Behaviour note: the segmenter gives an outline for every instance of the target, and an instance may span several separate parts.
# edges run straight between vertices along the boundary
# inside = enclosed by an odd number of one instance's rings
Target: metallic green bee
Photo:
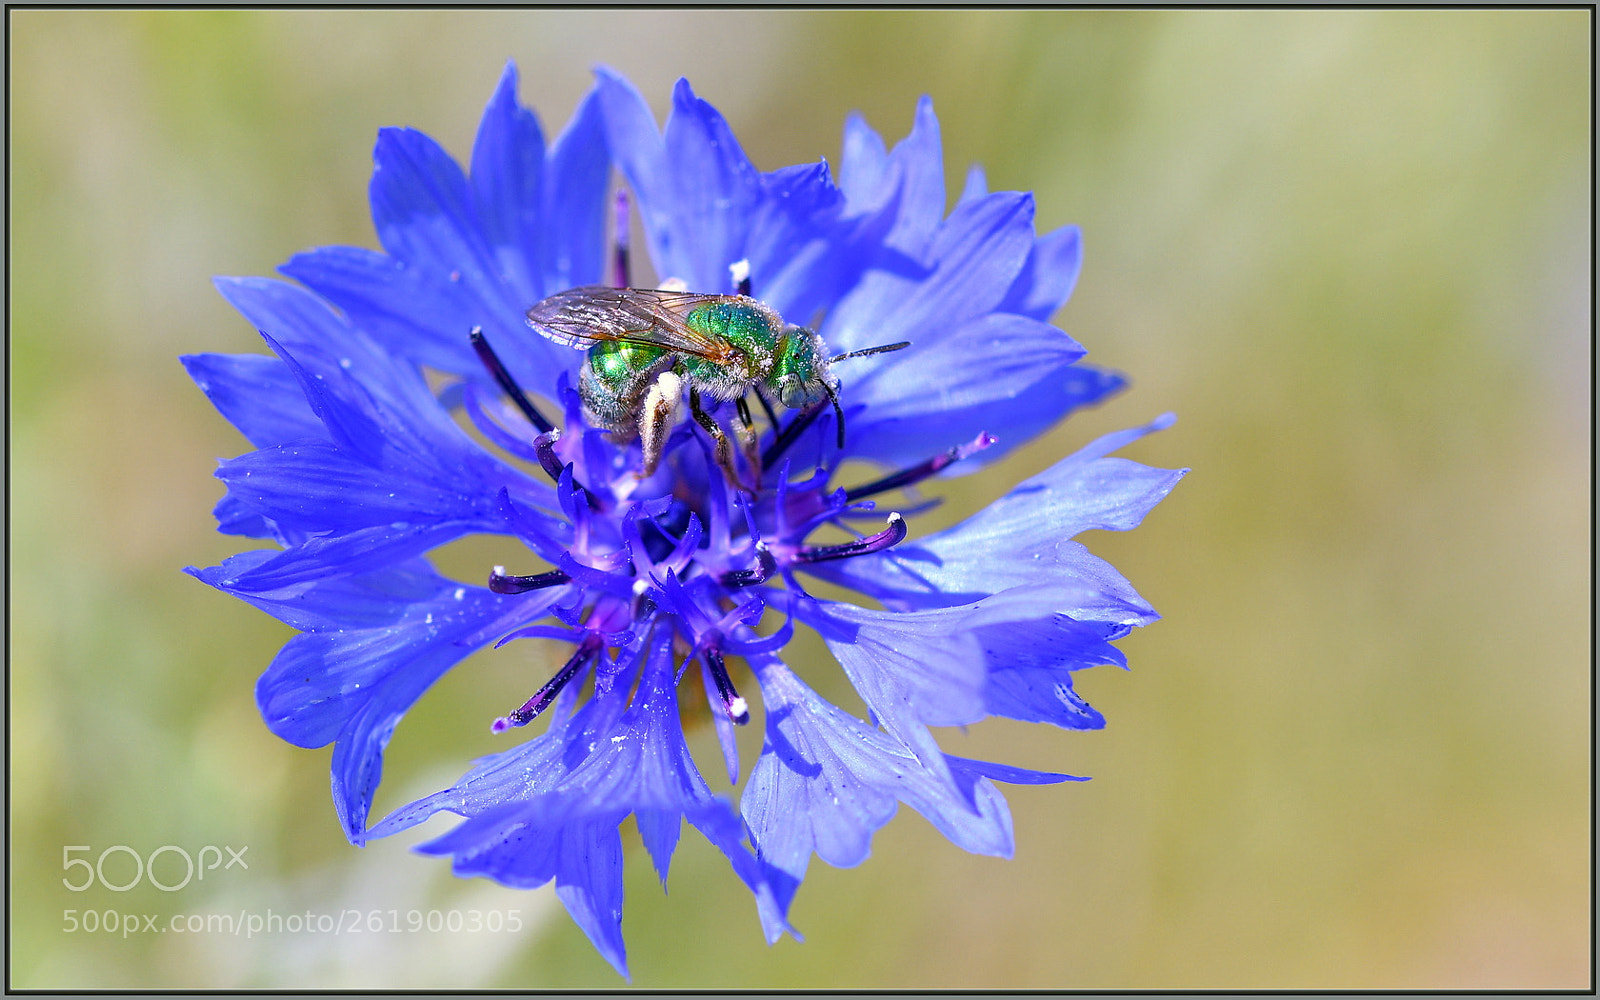
[[[619,442],[641,439],[644,477],[655,472],[669,431],[687,386],[692,414],[717,443],[717,462],[732,474],[731,456],[724,433],[699,402],[701,392],[721,401],[738,401],[744,434],[753,443],[745,395],[754,389],[761,399],[796,408],[830,400],[839,418],[839,442],[843,445],[843,416],[830,366],[833,361],[907,347],[905,342],[828,357],[815,331],[785,322],[772,308],[749,296],[586,285],[557,293],[527,310],[528,323],[548,339],[588,351],[578,382],[586,420],[611,432]]]

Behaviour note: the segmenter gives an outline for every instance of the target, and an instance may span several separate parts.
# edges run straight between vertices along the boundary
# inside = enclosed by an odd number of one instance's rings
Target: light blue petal
[[[869,272],[829,315],[821,331],[831,348],[843,351],[906,340],[925,347],[994,309],[1014,281],[1033,245],[1033,203],[1030,195],[996,193],[958,207],[937,231],[925,256],[932,271],[923,276],[881,271]],[[915,351],[900,351],[860,360],[850,370],[851,393],[865,393],[876,373],[907,363],[905,356]]]
[[[1160,470],[1105,455],[1173,422],[1169,414],[1145,426],[1107,435],[1023,483],[979,513],[953,527],[882,553],[808,566],[808,572],[863,592],[895,608],[941,607],[965,603],[1012,588],[1046,585],[1057,589],[1059,604],[1054,610],[1078,620],[1140,625],[1156,619],[1155,612],[1114,569],[1069,538],[1088,529],[1129,530],[1168,493],[1188,470]]]
[[[871,711],[887,722],[906,720],[932,726],[968,725],[985,717],[983,693],[986,682],[981,649],[972,634],[963,628],[966,610],[937,610],[905,613],[875,610],[829,601],[795,601],[794,614],[821,634]]]
[[[893,205],[894,221],[883,242],[891,249],[920,261],[928,251],[930,242],[944,217],[946,195],[939,124],[929,97],[919,99],[911,132],[885,156],[882,141],[857,115],[847,119],[841,168],[841,185],[848,199],[848,212],[853,215],[869,214]]]
[[[603,957],[625,978],[629,978],[622,928],[623,882],[623,860],[620,836],[615,826],[597,822],[564,827],[559,841],[557,895],[569,913]]]
[[[1026,262],[999,307],[1005,311],[1018,313],[1046,321],[1065,304],[1075,286],[1082,264],[1081,232],[1077,226],[1066,226],[1038,239]]]
[[[892,195],[888,151],[880,135],[868,125],[863,117],[856,112],[847,116],[844,128],[840,165],[840,186],[854,212],[860,212],[882,204]]]
[[[978,200],[989,193],[985,171],[980,164],[974,163],[969,168],[961,195],[958,200],[958,205]]]
[[[991,789],[964,790],[953,777],[942,754],[934,765],[908,750],[900,740],[870,727],[823,700],[775,659],[765,658],[753,663],[760,676],[767,719],[766,741],[742,800],[742,811],[762,862],[788,876],[780,885],[789,896],[804,876],[812,852],[834,866],[849,867],[866,859],[872,834],[892,817],[900,800],[913,807],[960,847],[978,853],[1009,857],[1012,847],[1010,817],[1003,800]]]
[[[841,373],[851,405],[846,454],[875,460],[891,468],[910,466],[957,443],[968,441],[986,431],[998,436],[997,445],[979,453],[962,471],[973,471],[1055,424],[1074,397],[1061,391],[1072,364],[1085,353],[1080,345],[1053,326],[1017,314],[991,313],[976,318],[931,343],[896,352],[906,360],[879,367],[877,374],[860,386]]]

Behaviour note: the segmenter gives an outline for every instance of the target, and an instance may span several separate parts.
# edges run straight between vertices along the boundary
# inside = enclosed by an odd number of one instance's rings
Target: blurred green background
[[[876,838],[871,860],[848,872],[815,862],[792,915],[808,941],[763,945],[748,894],[698,836],[686,836],[665,898],[643,856],[630,856],[625,924],[636,987],[1581,988],[1590,984],[1591,18],[1589,11],[969,12],[31,12],[10,16],[10,946],[15,987],[620,987],[547,890],[525,893],[449,876],[447,865],[406,849],[440,827],[356,851],[339,835],[327,788],[327,754],[277,742],[255,716],[253,683],[289,630],[179,573],[237,548],[211,530],[214,459],[247,449],[180,371],[180,352],[262,350],[258,337],[208,286],[212,274],[266,274],[296,250],[332,242],[374,245],[364,196],[377,127],[419,126],[462,158],[507,57],[522,68],[521,95],[554,134],[604,62],[627,73],[662,116],[679,74],[722,110],[761,169],[837,154],[843,116],[857,108],[892,142],[906,134],[918,94],[935,97],[953,197],[970,162],[985,164],[992,188],[1036,190],[1040,230],[1082,224],[1087,265],[1060,322],[1102,363],[1131,374],[1132,389],[951,489],[948,522],[1098,435],[1175,409],[1179,424],[1128,449],[1131,458],[1195,470],[1135,533],[1087,536],[1167,617],[1122,643],[1134,669],[1079,675],[1110,727],[1080,735],[1000,721],[945,735],[951,751],[1095,777],[1084,785],[1013,788],[1016,859],[966,857],[907,809]],[[377,812],[441,785],[499,743],[486,730],[546,669],[508,654],[469,660],[399,728]],[[155,914],[278,913],[516,911],[523,932],[226,935],[86,932],[83,911]],[[248,870],[216,868],[178,892],[64,888],[63,847],[92,860],[110,846],[247,847]],[[815,643],[798,657],[808,677],[832,673]],[[112,852],[105,880],[130,879],[131,857]],[[184,872],[173,850],[155,868],[169,885]]]

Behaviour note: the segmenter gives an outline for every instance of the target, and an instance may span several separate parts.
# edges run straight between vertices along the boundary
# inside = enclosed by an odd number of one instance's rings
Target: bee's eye
[[[807,391],[807,385],[799,375],[790,373],[781,377],[777,386],[777,395],[784,406],[788,408],[799,408],[813,401],[811,393]]]

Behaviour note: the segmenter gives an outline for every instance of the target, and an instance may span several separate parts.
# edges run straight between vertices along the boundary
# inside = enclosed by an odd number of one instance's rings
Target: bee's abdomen
[[[652,345],[616,341],[597,344],[589,350],[579,378],[579,392],[589,422],[627,439],[636,434],[636,417],[638,405],[658,374],[673,364],[675,356],[666,350]]]

